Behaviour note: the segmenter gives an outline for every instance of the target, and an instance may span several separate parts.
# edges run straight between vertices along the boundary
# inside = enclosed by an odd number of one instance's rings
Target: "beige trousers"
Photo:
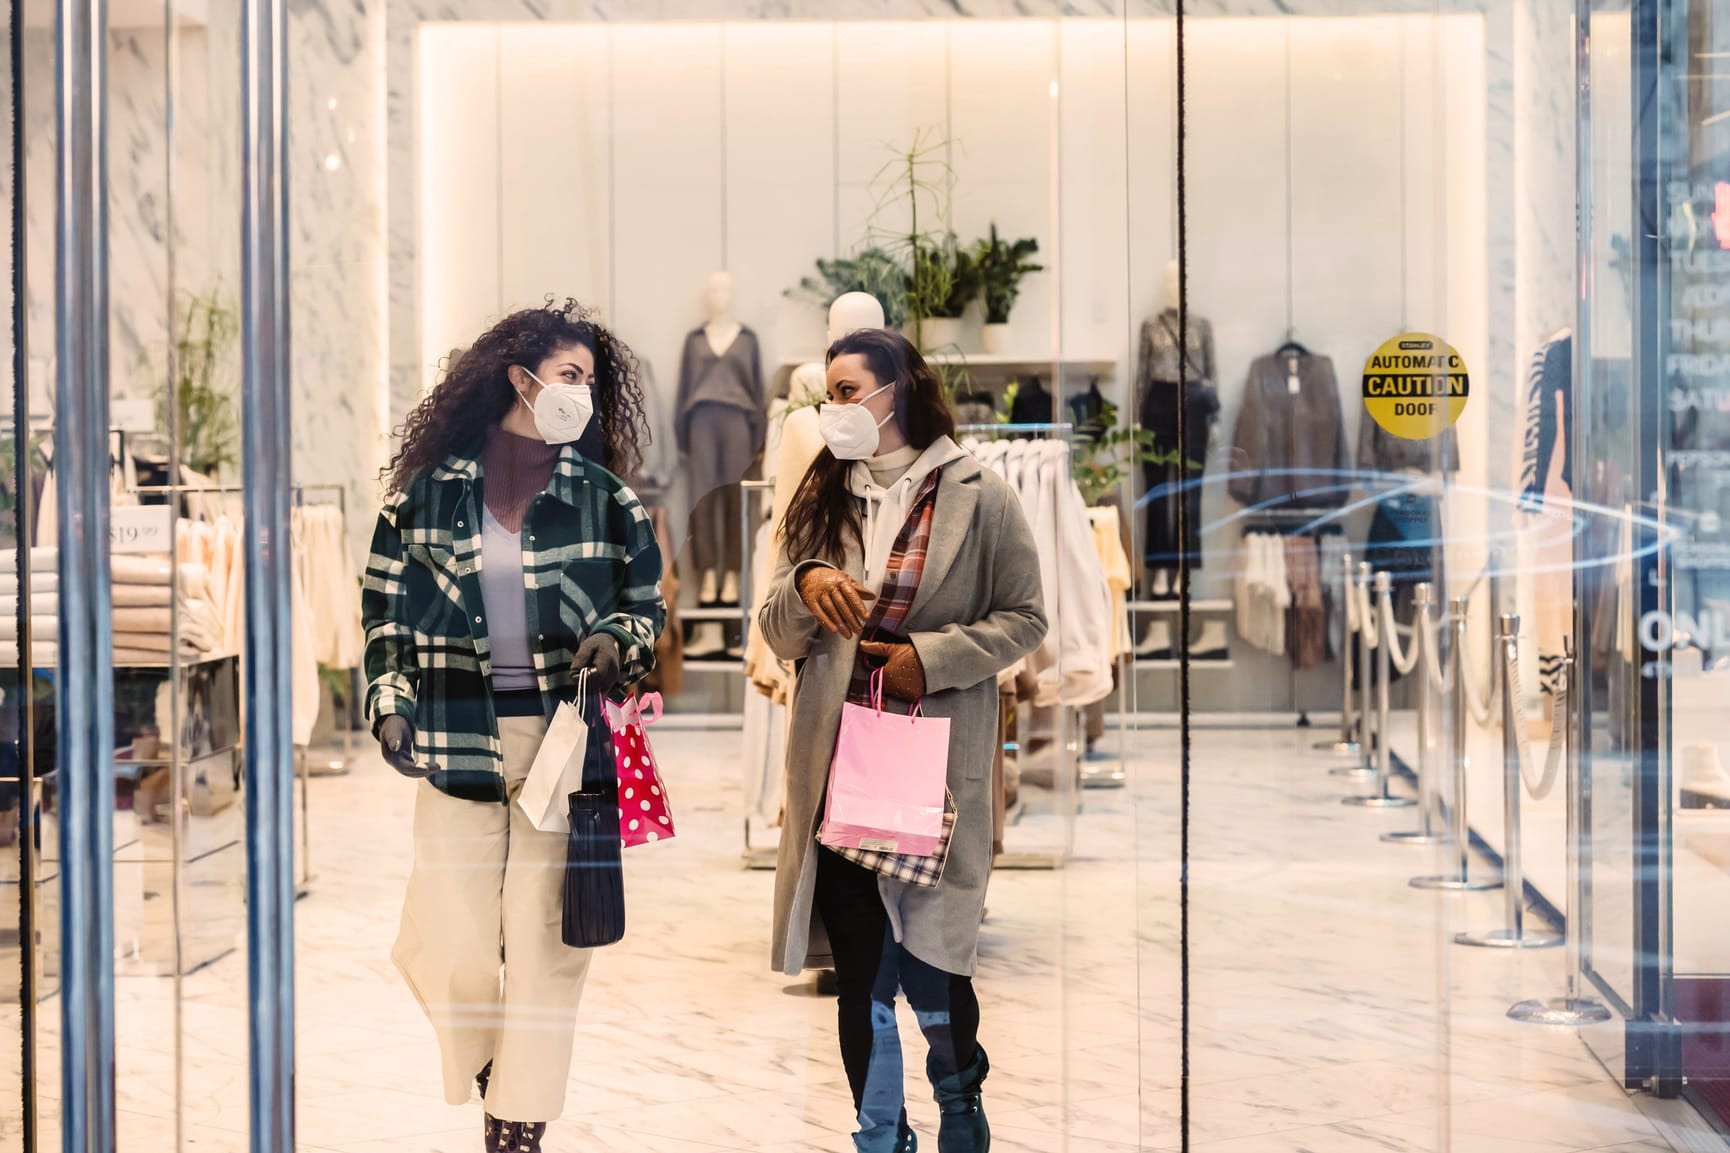
[[[492,1061],[485,1111],[502,1120],[531,1122],[556,1120],[562,1112],[571,1063],[576,1015],[592,951],[567,947],[560,938],[566,835],[537,831],[515,802],[547,726],[540,718],[500,718],[509,806],[453,799],[421,781],[415,803],[414,859],[393,959],[433,1024],[441,1052],[445,1099],[459,1105],[473,1097],[475,1076]]]

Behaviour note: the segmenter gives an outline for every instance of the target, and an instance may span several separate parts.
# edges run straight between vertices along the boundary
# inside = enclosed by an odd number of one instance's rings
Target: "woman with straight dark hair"
[[[570,696],[584,672],[591,692],[603,694],[648,674],[664,618],[659,547],[644,508],[618,475],[635,469],[642,399],[633,355],[573,301],[515,312],[481,335],[408,418],[386,477],[391,490],[378,521],[363,588],[367,712],[386,762],[416,784],[413,861],[393,959],[433,1025],[440,1048],[445,1100],[461,1105],[478,1089],[484,1104],[483,1139],[486,1153],[535,1153],[566,1099],[577,1011],[592,951],[565,946],[560,930],[567,836],[535,827],[516,800],[559,701]]]
[[[954,420],[937,376],[909,341],[893,332],[873,328],[846,336],[831,346],[819,426],[826,445],[796,490],[785,519],[778,569],[758,620],[770,648],[797,667],[790,705],[785,830],[780,847],[774,910],[774,964],[789,975],[832,962],[839,986],[838,1028],[842,1058],[858,1112],[857,1151],[911,1153],[918,1145],[906,1113],[894,1004],[898,989],[906,994],[930,1046],[927,1070],[939,1108],[939,1153],[974,1153],[990,1148],[980,1089],[989,1065],[978,1039],[980,1012],[972,981],[992,847],[991,767],[998,736],[997,675],[1041,644],[1046,625],[1035,544],[1013,491],[954,442]],[[875,671],[881,670],[891,709],[905,713],[917,701],[925,715],[950,719],[947,781],[956,814],[946,856],[934,884],[931,860],[837,851],[817,843],[843,703],[866,703]]]

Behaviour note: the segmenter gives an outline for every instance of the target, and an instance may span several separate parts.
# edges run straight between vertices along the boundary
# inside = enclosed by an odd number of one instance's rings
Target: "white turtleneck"
[[[887,489],[903,476],[920,457],[921,450],[911,445],[904,445],[903,447],[888,453],[869,458],[865,462],[870,471],[873,481],[877,486]]]

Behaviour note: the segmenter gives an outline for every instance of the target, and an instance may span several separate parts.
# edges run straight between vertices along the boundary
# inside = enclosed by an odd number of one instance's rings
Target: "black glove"
[[[385,761],[394,769],[405,776],[420,777],[425,775],[416,765],[414,754],[414,733],[412,725],[404,716],[392,715],[383,719],[378,726],[377,735]]]
[[[580,672],[586,669],[589,673],[588,689],[601,696],[611,692],[619,682],[621,674],[621,659],[617,642],[611,635],[604,633],[595,633],[583,640],[577,649],[571,665],[571,674],[574,680]]]

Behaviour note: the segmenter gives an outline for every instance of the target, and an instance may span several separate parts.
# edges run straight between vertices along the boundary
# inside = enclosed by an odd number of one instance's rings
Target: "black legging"
[[[842,1059],[855,1102],[863,1118],[874,1057],[885,1070],[881,1089],[898,1103],[901,1092],[899,1043],[893,1009],[897,987],[905,993],[931,1050],[928,1071],[933,1080],[950,1077],[975,1063],[980,1010],[970,977],[948,973],[917,959],[895,941],[879,891],[876,874],[820,846],[814,900],[830,939],[839,991],[838,1028]],[[881,1034],[882,1048],[873,1054]]]

